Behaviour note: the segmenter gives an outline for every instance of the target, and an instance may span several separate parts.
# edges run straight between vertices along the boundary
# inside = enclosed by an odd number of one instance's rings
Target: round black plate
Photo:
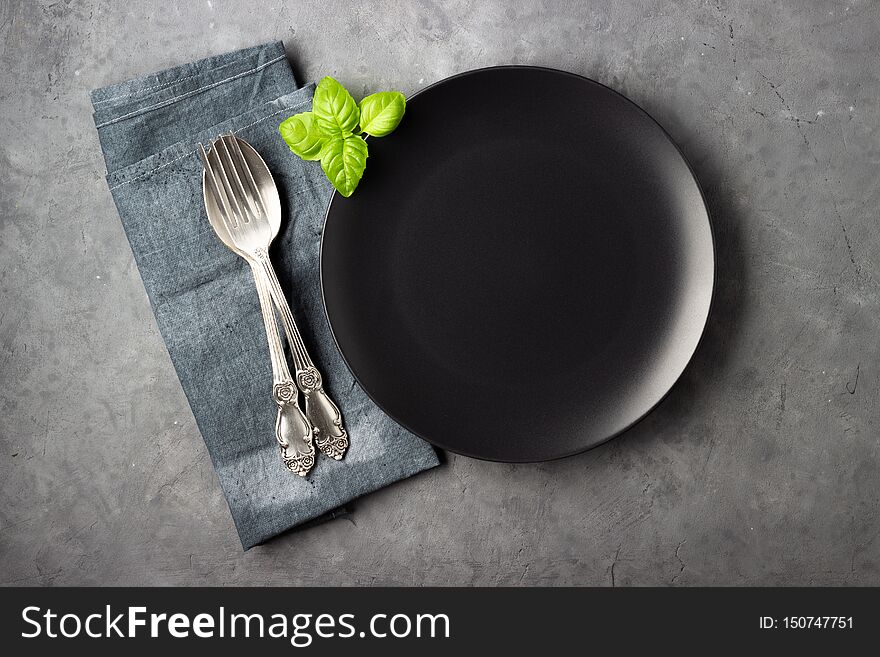
[[[380,407],[408,429],[436,445],[466,455],[498,461],[539,461],[570,455],[599,444],[635,424],[667,394],[693,355],[707,320],[714,281],[714,245],[706,205],[692,171],[669,136],[647,113],[618,93],[581,76],[535,67],[500,67],[467,72],[424,89],[410,99],[402,125],[389,137],[369,140],[370,157],[364,178],[352,198],[333,195],[323,234],[321,269],[326,311],[339,348],[359,383]]]

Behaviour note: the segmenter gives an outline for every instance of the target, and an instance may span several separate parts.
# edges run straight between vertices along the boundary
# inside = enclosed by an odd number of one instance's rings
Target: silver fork
[[[271,227],[250,220],[242,211],[240,201],[233,191],[218,145],[223,145],[227,161],[230,155],[223,140],[216,140],[212,146],[210,156],[200,144],[200,154],[205,167],[204,182],[205,203],[209,221],[220,239],[232,250],[247,261],[251,267],[258,295],[268,343],[273,376],[273,397],[278,407],[276,423],[276,437],[284,464],[290,470],[304,478],[315,464],[312,423],[305,417],[297,402],[297,390],[286,361],[273,307],[269,286],[263,274],[263,268],[255,254],[272,239]]]

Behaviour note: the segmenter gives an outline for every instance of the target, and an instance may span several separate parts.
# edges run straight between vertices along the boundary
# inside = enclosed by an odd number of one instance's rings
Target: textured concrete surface
[[[880,201],[880,5],[873,2],[705,2],[696,0],[616,2],[230,2],[22,2],[0,3],[0,583],[37,584],[880,584],[880,450],[880,233],[877,226]],[[661,407],[626,436],[580,456],[542,465],[500,465],[449,456],[444,466],[356,502],[348,518],[287,535],[243,554],[207,455],[159,336],[105,182],[86,91],[182,62],[276,38],[284,39],[301,81],[332,73],[357,93],[394,87],[406,92],[468,68],[507,63],[537,63],[585,74],[624,92],[654,115],[681,145],[704,185],[716,224],[719,259],[718,291],[711,326],[691,367]]]

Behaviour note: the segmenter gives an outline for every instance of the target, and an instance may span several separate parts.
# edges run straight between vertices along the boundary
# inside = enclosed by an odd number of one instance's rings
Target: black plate
[[[535,67],[500,67],[467,72],[428,87],[410,98],[403,124],[390,137],[369,140],[370,157],[364,179],[351,199],[333,195],[323,234],[321,269],[326,311],[338,345],[354,375],[371,398],[402,425],[436,445],[466,455],[498,461],[539,461],[570,455],[599,444],[635,424],[667,394],[693,355],[707,320],[714,281],[714,249],[710,222],[702,193],[685,159],[663,129],[637,105],[607,87],[573,74]]]

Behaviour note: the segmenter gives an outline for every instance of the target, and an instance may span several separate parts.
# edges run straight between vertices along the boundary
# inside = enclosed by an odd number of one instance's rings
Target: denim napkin
[[[279,135],[278,124],[289,115],[310,109],[314,85],[298,88],[280,41],[206,59],[91,92],[95,122],[108,171],[107,179],[160,330],[215,467],[243,546],[247,549],[291,527],[325,515],[354,498],[437,465],[435,450],[384,415],[356,384],[336,348],[323,311],[319,277],[319,248],[324,216],[332,189],[317,163],[301,161],[291,153]],[[320,458],[307,480],[294,475],[283,467],[274,438],[275,407],[271,397],[271,370],[257,297],[249,267],[216,238],[208,223],[202,201],[201,164],[195,147],[231,130],[258,149],[272,171],[281,195],[284,220],[271,255],[304,339],[324,376],[325,388],[340,407],[352,444],[343,462]]]

